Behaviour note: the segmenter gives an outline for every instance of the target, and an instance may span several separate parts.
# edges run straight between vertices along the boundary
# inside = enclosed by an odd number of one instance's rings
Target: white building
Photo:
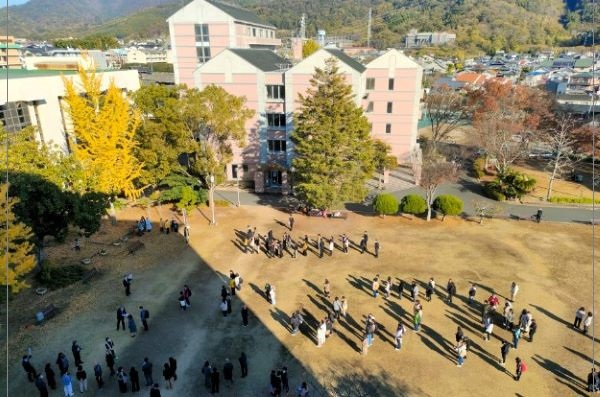
[[[130,48],[127,53],[127,63],[136,64],[159,63],[172,63],[171,51],[166,49],[156,49],[134,48]]]
[[[38,140],[51,145],[56,145],[63,151],[69,150],[66,134],[69,129],[69,125],[63,110],[65,91],[63,76],[70,79],[75,79],[76,85],[79,80],[77,73],[73,71],[34,70],[21,70],[15,69],[8,71],[8,90],[0,91],[0,120],[8,133],[13,132],[29,126],[35,126]],[[110,79],[113,79],[117,87],[126,92],[135,91],[140,87],[138,72],[134,70],[118,70],[120,71],[101,72],[97,74],[102,80],[102,90],[107,89]],[[0,84],[6,87],[6,76],[3,72],[0,76]]]

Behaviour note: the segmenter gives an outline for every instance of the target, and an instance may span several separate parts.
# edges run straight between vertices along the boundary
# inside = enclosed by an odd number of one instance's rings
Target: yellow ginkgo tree
[[[0,250],[0,261],[3,265],[2,277],[0,279],[0,284],[11,288],[11,293],[16,293],[29,286],[23,279],[25,275],[32,271],[35,267],[35,257],[33,253],[33,246],[30,241],[32,237],[32,233],[31,229],[22,223],[16,221],[12,208],[17,200],[13,198],[6,199],[6,193],[8,188],[5,183],[0,186],[0,227],[2,238],[2,244]],[[8,269],[4,266],[8,263]]]
[[[142,165],[133,153],[137,145],[135,132],[140,122],[140,114],[130,105],[130,101],[115,84],[114,80],[110,80],[106,89],[102,90],[102,77],[98,76],[94,70],[79,69],[78,78],[63,77],[66,92],[65,99],[65,110],[70,119],[72,126],[69,142],[75,158],[82,164],[86,178],[90,180],[96,191],[114,196],[122,194],[131,199],[139,197],[141,191],[135,187],[135,180],[140,176]]]

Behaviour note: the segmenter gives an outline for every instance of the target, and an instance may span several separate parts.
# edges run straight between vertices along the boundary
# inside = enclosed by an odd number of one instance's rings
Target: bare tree
[[[426,95],[424,102],[424,108],[426,117],[430,120],[431,126],[431,142],[432,148],[435,152],[438,143],[445,139],[448,135],[459,127],[462,122],[468,118],[465,96],[460,93],[455,91],[446,85],[433,89]]]
[[[479,224],[483,224],[483,220],[487,217],[491,217],[501,212],[501,208],[489,202],[481,200],[474,200],[472,204],[475,212],[479,217]]]
[[[562,112],[555,115],[551,120],[547,128],[542,132],[541,137],[543,141],[549,145],[552,151],[552,157],[549,162],[547,168],[550,173],[546,197],[546,201],[550,200],[555,179],[563,176],[566,170],[571,170],[575,161],[572,156],[578,139],[573,133],[576,127],[576,122],[572,115],[568,113]]]
[[[459,167],[457,163],[449,162],[443,157],[434,157],[430,155],[423,160],[423,164],[421,172],[421,177],[418,185],[425,190],[427,209],[427,221],[430,221],[431,217],[433,203],[438,189],[441,184],[449,182],[455,182],[458,178],[458,171]]]

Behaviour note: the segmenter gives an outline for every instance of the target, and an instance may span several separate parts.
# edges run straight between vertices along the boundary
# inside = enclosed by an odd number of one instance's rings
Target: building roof
[[[342,51],[338,49],[323,48],[332,55],[339,59],[350,67],[361,73],[367,68],[359,62],[354,59],[346,54]]]
[[[228,50],[239,56],[257,68],[264,72],[277,71],[282,69],[283,65],[290,64],[290,62],[279,56],[275,52],[265,49],[247,49],[229,48]]]
[[[5,80],[8,74],[8,79],[26,78],[43,77],[55,76],[68,75],[73,75],[79,72],[72,70],[38,70],[16,69],[4,69],[0,71],[0,80]],[[118,70],[104,70],[100,69],[96,71],[99,73],[112,72],[120,71]]]
[[[209,4],[213,5],[233,18],[240,21],[258,25],[267,26],[272,28],[276,28],[271,25],[266,23],[260,18],[255,14],[249,11],[232,5],[219,2],[212,0],[204,0]]]
[[[8,46],[8,49],[20,49],[21,47],[21,45],[17,44],[12,44],[12,43],[7,45],[6,43],[0,43],[0,48],[2,49],[6,49]]]
[[[470,72],[466,71],[464,72],[458,73],[455,77],[456,82],[457,81],[462,82],[469,84],[482,84],[485,82],[486,78],[483,74],[481,74],[474,72]]]

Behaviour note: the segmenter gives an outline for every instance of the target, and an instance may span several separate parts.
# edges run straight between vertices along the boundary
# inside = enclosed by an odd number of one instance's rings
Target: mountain
[[[154,7],[169,4],[182,4],[182,0],[41,0],[29,0],[27,3],[9,7],[9,23],[10,33],[15,36],[25,37],[64,36],[86,32],[90,28],[98,26],[112,19],[129,15],[133,13]],[[0,24],[0,31],[6,31],[6,19],[1,19]]]

